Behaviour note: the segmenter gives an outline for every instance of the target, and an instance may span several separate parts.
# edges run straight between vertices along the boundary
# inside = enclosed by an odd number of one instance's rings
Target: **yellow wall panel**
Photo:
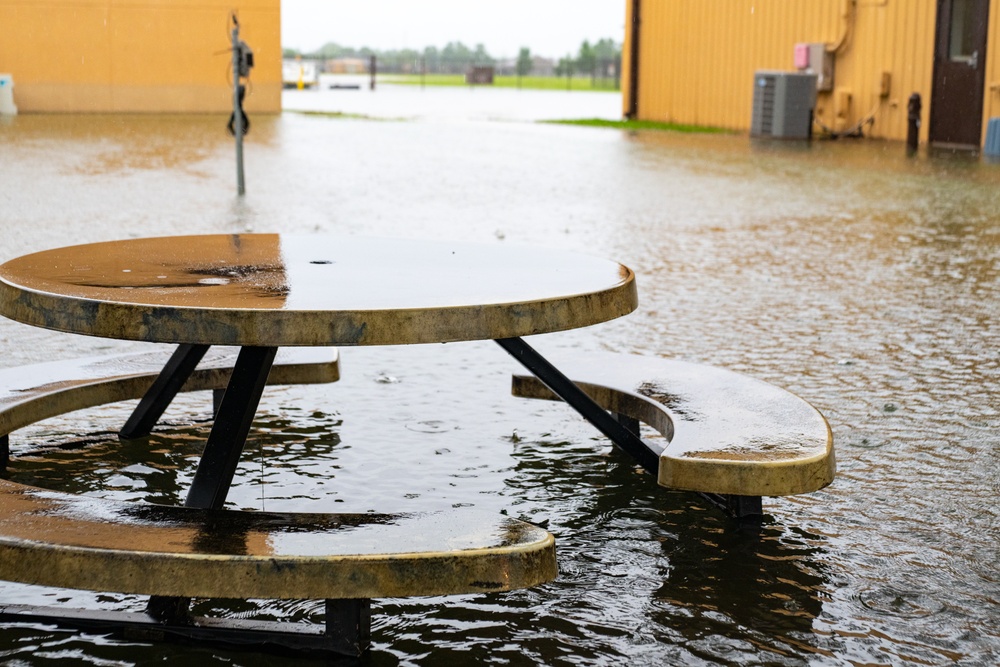
[[[818,94],[816,118],[824,126],[841,133],[860,126],[866,136],[905,139],[907,127],[907,103],[911,93],[920,93],[923,103],[922,140],[926,141],[932,80],[937,0],[641,0],[639,118],[747,130],[752,120],[753,74],[759,70],[793,70],[794,44],[820,42],[836,48],[834,91]],[[1000,0],[992,1],[987,54],[985,120],[1000,113]],[[627,0],[626,52],[631,44],[631,0]],[[887,76],[888,94],[883,95],[883,76]],[[629,96],[628,77],[624,77],[625,99]]]
[[[989,34],[991,38],[987,51],[986,74],[986,85],[984,105],[984,117],[982,133],[985,141],[987,124],[990,118],[1000,117],[1000,7],[1000,3],[993,3],[990,12],[990,23]]]
[[[6,33],[0,41],[0,71],[14,75],[16,104],[21,112],[221,112],[232,108],[229,14],[235,9],[240,18],[242,39],[254,50],[255,66],[251,73],[252,87],[245,104],[248,111],[279,112],[281,87],[280,0],[191,1],[187,0],[6,0],[0,4],[0,24]]]

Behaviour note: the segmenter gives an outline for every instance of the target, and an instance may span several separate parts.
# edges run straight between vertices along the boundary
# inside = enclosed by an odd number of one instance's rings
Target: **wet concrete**
[[[490,121],[450,111],[406,120],[362,120],[299,115],[255,119],[247,143],[247,197],[237,200],[232,146],[223,118],[20,116],[0,127],[0,219],[6,239],[0,260],[59,245],[150,235],[247,232],[366,234],[550,246],[614,258],[636,271],[640,310],[613,322],[532,341],[541,351],[629,351],[721,365],[788,388],[819,408],[832,423],[839,478],[820,493],[764,502],[770,516],[758,530],[739,530],[696,497],[660,489],[562,406],[510,398],[509,374],[519,369],[494,344],[478,343],[345,350],[336,385],[269,389],[230,499],[235,507],[273,511],[410,512],[469,506],[543,524],[556,536],[561,575],[551,584],[516,593],[377,602],[372,664],[464,662],[523,664],[995,664],[1000,658],[997,557],[1000,424],[997,318],[1000,269],[1000,166],[952,155],[906,157],[903,145],[874,142],[756,143],[743,136],[629,133],[523,122],[548,113],[525,111],[517,122]],[[175,503],[190,482],[204,429],[212,399],[191,395],[167,416],[171,426],[144,442],[123,444],[100,433],[116,431],[128,407],[86,411],[14,434],[13,480],[122,499]],[[26,661],[67,651],[92,661],[233,659],[229,653],[120,644],[47,629],[8,626],[0,634],[4,655]],[[0,326],[5,366],[142,345],[70,336],[3,321]],[[195,611],[321,622],[321,602],[205,602]],[[5,585],[7,602],[68,603],[115,609],[142,608],[137,598]],[[418,105],[431,89],[403,94],[403,109]],[[330,91],[324,109],[337,111],[337,96],[359,91]],[[296,91],[287,106],[317,103]],[[263,658],[240,656],[237,664],[263,664]],[[581,103],[578,116],[601,115]]]

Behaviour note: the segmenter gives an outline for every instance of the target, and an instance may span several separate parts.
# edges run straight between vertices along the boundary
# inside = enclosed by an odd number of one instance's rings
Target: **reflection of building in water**
[[[230,12],[235,11],[240,19],[240,37],[253,49],[255,60],[251,76],[252,84],[244,106],[248,112],[279,112],[281,101],[280,0],[200,0],[138,0],[124,4],[115,0],[55,0],[43,3],[0,3],[0,24],[5,32],[0,40],[0,71],[12,74],[16,83],[15,100],[20,112],[220,112],[232,110],[232,68],[230,56]]]

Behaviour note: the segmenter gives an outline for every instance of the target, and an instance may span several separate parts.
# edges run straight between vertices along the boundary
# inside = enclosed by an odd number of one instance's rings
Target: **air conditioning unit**
[[[799,139],[807,139],[811,137],[813,114],[816,101],[817,75],[810,73],[771,71],[757,71],[754,77],[753,112],[750,136]]]

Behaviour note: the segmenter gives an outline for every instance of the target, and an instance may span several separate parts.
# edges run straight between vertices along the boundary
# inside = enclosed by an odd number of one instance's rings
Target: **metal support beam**
[[[751,519],[759,519],[763,516],[762,501],[761,496],[745,496],[729,494],[699,493],[703,498],[730,516],[738,520]]]
[[[204,509],[221,509],[224,504],[276,353],[277,347],[243,347],[240,352],[221,403],[217,410],[215,421],[184,506]],[[164,623],[181,626],[191,623],[189,612],[190,600],[182,597],[151,596],[147,604],[147,612],[152,618]]]
[[[639,420],[621,413],[614,413],[614,416],[617,422],[636,435],[640,435],[640,424]]]
[[[240,352],[186,500],[185,506],[206,509],[221,509],[225,503],[226,497],[277,351],[277,347],[243,347]]]
[[[331,648],[339,654],[360,656],[370,647],[371,639],[371,601],[367,599],[327,599],[325,607],[326,619],[325,635],[330,642]]]
[[[633,432],[624,426],[613,416],[602,408],[575,384],[520,338],[496,339],[499,345],[521,363],[551,390],[613,442],[636,460],[642,467],[653,475],[658,475],[659,453],[650,448]]]
[[[213,417],[217,415],[220,409],[226,390],[222,388],[218,388],[213,390]]]
[[[208,345],[181,344],[175,351],[157,378],[141,400],[118,434],[121,439],[132,439],[148,436],[159,419],[194,371],[209,348]]]
[[[252,650],[287,656],[290,652],[293,656],[339,657],[359,658],[368,649],[368,643],[360,648],[354,643],[344,642],[326,632],[316,630],[318,626],[289,622],[258,621],[201,617],[191,617],[187,623],[175,624],[154,620],[139,612],[114,612],[56,607],[44,607],[17,605],[0,605],[0,623],[41,623],[73,628],[95,633],[108,634],[119,639],[147,642],[164,641],[201,646],[214,646],[234,650]],[[350,603],[350,600],[338,600],[337,603]]]
[[[639,436],[639,421],[621,413],[612,414],[605,411],[584,392],[520,338],[497,339],[496,342],[519,361],[554,393],[572,407],[654,476],[658,475],[659,453],[645,444]],[[763,515],[761,497],[699,493],[702,497],[736,519],[747,519],[758,518]]]

